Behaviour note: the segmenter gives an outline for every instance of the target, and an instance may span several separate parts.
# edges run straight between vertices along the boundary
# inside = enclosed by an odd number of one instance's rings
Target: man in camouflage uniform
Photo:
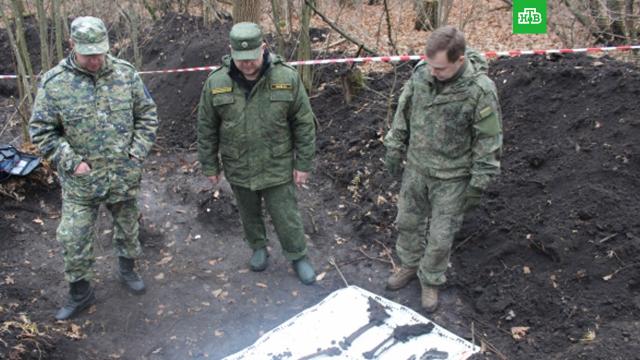
[[[105,204],[113,219],[114,250],[119,259],[119,275],[123,283],[134,293],[143,293],[145,284],[134,269],[135,259],[141,255],[141,247],[138,238],[138,220],[140,215],[136,200],[142,173],[142,163],[153,144],[158,123],[155,104],[133,66],[107,54],[109,47],[106,27],[100,19],[92,17],[79,17],[71,23],[71,54],[45,74],[40,83],[30,123],[30,134],[33,141],[56,168],[62,188],[62,216],[57,232],[57,239],[62,244],[66,279],[70,284],[69,298],[66,305],[58,311],[55,318],[62,320],[72,317],[95,301],[94,292],[89,282],[92,277],[94,228],[100,204]]]
[[[401,268],[388,279],[387,288],[393,290],[401,289],[417,276],[422,286],[421,306],[430,313],[438,306],[438,287],[446,282],[445,276],[454,237],[461,227],[465,212],[478,205],[481,195],[495,175],[499,174],[502,139],[501,113],[494,83],[486,75],[486,62],[476,51],[466,51],[464,35],[455,28],[448,26],[435,30],[428,39],[426,49],[427,60],[419,63],[402,91],[391,129],[384,139],[387,151],[385,161],[388,170],[394,175],[399,175],[404,152],[407,157],[398,204],[397,226],[399,234],[395,248],[401,261]]]
[[[285,64],[279,56],[271,55],[266,48],[259,25],[244,22],[234,25],[230,32],[231,56],[224,56],[222,66],[211,73],[204,85],[198,110],[198,153],[204,174],[215,184],[219,182],[222,169],[233,190],[238,206],[246,240],[253,251],[249,264],[252,271],[264,271],[268,264],[267,241],[262,211],[263,201],[271,217],[285,257],[292,262],[297,275],[304,284],[312,284],[315,280],[315,273],[306,255],[307,250],[302,223],[295,196],[295,187],[305,184],[311,170],[315,149],[315,122],[307,94],[295,69]]]

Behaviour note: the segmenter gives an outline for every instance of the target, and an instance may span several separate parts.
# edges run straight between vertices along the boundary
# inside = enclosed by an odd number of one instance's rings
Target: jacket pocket
[[[271,148],[271,152],[273,157],[282,157],[282,156],[290,154],[290,153],[292,149],[292,143],[289,141],[286,142],[281,144],[279,144],[272,147]]]

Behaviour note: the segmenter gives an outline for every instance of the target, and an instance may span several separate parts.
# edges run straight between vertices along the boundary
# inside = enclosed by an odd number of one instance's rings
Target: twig
[[[389,260],[385,260],[381,258],[375,257],[367,254],[363,249],[359,248],[359,251],[366,257],[371,260],[376,260],[387,264],[391,263]]]
[[[392,28],[389,10],[387,0],[383,0],[384,6],[384,10],[386,14],[386,18],[388,35],[389,44],[390,44],[394,52],[394,55],[398,53],[397,49],[392,37]]]
[[[333,29],[339,33],[345,38],[351,42],[359,46],[362,46],[364,50],[372,54],[377,54],[378,52],[377,50],[373,50],[366,47],[362,41],[356,39],[350,35],[340,28],[335,24],[315,7],[309,0],[305,0],[305,4],[311,8],[314,12],[316,14],[321,17],[322,20],[326,23]]]
[[[618,235],[618,233],[614,233],[605,237],[600,240],[599,241],[600,245],[601,244],[613,238]]]
[[[332,256],[330,256],[330,257],[328,260],[329,263],[334,266],[340,276],[347,287],[349,286],[348,282],[339,268],[337,263],[336,262],[334,257]]]
[[[480,342],[481,340],[481,343],[485,344],[488,349],[492,352],[496,354],[501,360],[508,360],[508,358],[503,354],[493,345],[485,338],[483,338],[481,336]]]
[[[463,246],[477,234],[478,233],[477,231],[470,235],[466,238],[459,244],[453,249],[452,254],[456,252],[457,250]]]
[[[391,251],[385,244],[380,241],[376,239],[374,239],[374,241],[383,247],[385,253],[389,259],[389,262],[392,266],[392,270],[395,271],[397,270],[397,266],[394,261],[392,255],[391,257],[392,252]]]

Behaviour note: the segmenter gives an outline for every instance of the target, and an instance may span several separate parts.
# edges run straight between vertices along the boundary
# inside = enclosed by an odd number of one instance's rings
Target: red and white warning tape
[[[487,51],[483,54],[488,58],[507,56],[512,57],[524,55],[568,54],[573,53],[598,53],[616,51],[640,50],[640,45],[624,45],[622,46],[598,47],[566,49],[528,50],[494,51]],[[361,57],[349,58],[321,59],[314,60],[298,61],[287,62],[291,66],[311,65],[318,65],[348,63],[346,64],[357,63],[382,62],[386,63],[395,62],[401,62],[425,59],[425,55],[402,55],[398,56]],[[140,71],[139,74],[180,73],[187,72],[212,71],[219,66],[200,66],[202,67]],[[0,80],[17,78],[17,75],[0,75]]]

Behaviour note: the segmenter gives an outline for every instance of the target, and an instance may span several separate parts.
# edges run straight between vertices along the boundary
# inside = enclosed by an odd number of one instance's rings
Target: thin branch
[[[362,47],[363,49],[371,54],[377,54],[378,52],[377,50],[368,48],[362,41],[356,39],[350,35],[340,28],[335,24],[315,7],[309,0],[305,0],[305,4],[311,8],[314,12],[316,14],[321,17],[321,19],[337,32],[341,34],[345,38],[351,42],[357,45]]]

